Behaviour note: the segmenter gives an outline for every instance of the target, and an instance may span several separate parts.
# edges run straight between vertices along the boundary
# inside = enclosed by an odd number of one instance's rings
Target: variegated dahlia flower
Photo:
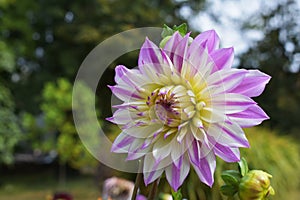
[[[125,103],[113,106],[117,109],[108,120],[121,126],[122,131],[113,143],[112,151],[119,153],[128,153],[127,160],[144,159],[143,171],[145,185],[149,184],[161,176],[164,171],[168,181],[175,191],[179,188],[188,174],[191,164],[201,181],[212,187],[214,180],[213,174],[216,166],[216,155],[228,162],[237,162],[240,158],[239,147],[250,147],[242,128],[257,125],[269,117],[251,98],[261,94],[269,80],[269,76],[257,70],[248,70],[231,68],[233,60],[233,48],[219,48],[219,38],[214,30],[201,33],[192,41],[188,34],[183,37],[177,32],[173,34],[162,49],[158,47],[147,38],[140,50],[137,69],[128,69],[122,65],[116,66],[115,86],[109,86],[115,96]]]

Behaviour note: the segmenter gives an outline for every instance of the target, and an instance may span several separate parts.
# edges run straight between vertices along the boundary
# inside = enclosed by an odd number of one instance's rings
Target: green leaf
[[[232,196],[236,193],[237,193],[238,190],[237,187],[235,187],[231,185],[224,185],[222,186],[221,186],[220,190],[222,193],[223,194],[227,196]]]
[[[186,35],[188,28],[187,30],[187,25],[188,24],[184,23],[178,26],[174,25],[173,28],[171,28],[165,24],[164,25],[163,30],[161,34],[162,38],[164,38],[168,36],[172,36],[177,30],[182,36]]]
[[[188,24],[184,23],[182,24],[177,27],[176,25],[173,27],[174,31],[178,31],[182,36],[186,35],[188,28],[187,30],[187,25]]]
[[[172,191],[172,194],[173,200],[182,200],[182,196],[181,189],[179,189],[179,190],[175,192],[176,191]]]
[[[229,170],[222,172],[221,176],[224,181],[227,185],[238,186],[240,181],[240,173],[238,171],[232,170]]]
[[[248,170],[249,171],[247,162],[245,158],[243,156],[239,162],[238,162],[240,170],[242,176],[246,176],[244,175],[247,174]]]
[[[163,30],[161,34],[162,38],[166,38],[165,37],[173,35],[173,34],[175,31],[171,28],[165,24],[164,25]]]

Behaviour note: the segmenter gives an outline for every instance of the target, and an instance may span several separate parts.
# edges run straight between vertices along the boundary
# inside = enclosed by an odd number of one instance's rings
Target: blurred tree
[[[0,97],[0,164],[2,163],[7,164],[11,164],[13,161],[13,155],[14,149],[16,145],[21,139],[21,132],[17,117],[14,113],[14,102],[12,101],[12,97],[10,92],[7,87],[6,87],[0,82],[0,92],[1,90]]]
[[[76,85],[81,92],[81,94],[79,101],[82,105],[72,105],[72,84],[67,80],[62,78],[57,80],[57,82],[50,82],[46,84],[43,90],[41,109],[43,113],[42,117],[37,118],[28,113],[24,115],[23,124],[29,134],[26,141],[35,149],[47,153],[54,151],[58,153],[60,164],[64,165],[67,163],[74,168],[84,171],[94,171],[98,161],[92,157],[79,139],[75,127],[72,116],[72,111],[81,113],[85,112],[85,116],[89,116],[93,117],[93,111],[84,111],[79,107],[87,102],[90,98],[94,98],[94,94],[82,83]],[[82,128],[86,131],[90,138],[91,143],[96,137],[90,136],[92,131],[89,132],[91,126],[86,120],[84,124],[77,124],[77,128]],[[38,122],[42,120],[42,124]]]
[[[243,31],[254,29],[263,31],[264,35],[263,39],[253,44],[249,50],[241,56],[241,66],[248,68],[259,68],[272,76],[270,83],[267,87],[266,91],[258,98],[258,102],[262,104],[271,119],[268,123],[271,127],[283,129],[285,133],[289,132],[300,133],[300,125],[298,121],[300,114],[300,76],[299,72],[300,64],[300,22],[300,11],[296,1],[292,0],[286,0],[279,3],[273,10],[261,10],[261,15],[252,16],[251,20],[247,21],[244,25]]]
[[[11,75],[15,69],[15,64],[14,55],[9,47],[4,42],[0,41],[0,101],[0,164],[4,163],[5,164],[11,164],[13,161],[13,155],[14,149],[16,145],[21,139],[21,132],[19,124],[18,119],[14,112],[15,110],[15,106],[12,95],[6,83],[5,78],[6,77]]]
[[[58,77],[64,76],[70,80],[73,79],[80,65],[84,58],[98,43],[116,33],[136,27],[151,26],[155,26],[162,27],[163,23],[178,24],[182,22],[180,12],[183,7],[190,7],[192,11],[203,7],[203,0],[183,1],[179,1],[139,0],[134,2],[127,0],[123,1],[89,0],[91,1],[79,0],[71,2],[66,0],[55,0],[51,1],[41,0],[29,0],[20,2],[7,0],[0,3],[1,24],[0,31],[0,39],[11,46],[15,57],[17,68],[13,81],[10,86],[14,91],[14,95],[17,107],[19,111],[26,110],[36,114],[40,111],[36,105],[41,101],[39,94],[45,82],[53,81]],[[23,98],[25,96],[31,98]]]

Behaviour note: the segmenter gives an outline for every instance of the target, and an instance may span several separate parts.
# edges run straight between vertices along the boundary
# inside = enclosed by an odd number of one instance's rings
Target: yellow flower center
[[[151,94],[148,98],[147,105],[151,107],[155,118],[161,121],[165,125],[172,127],[177,127],[182,123],[190,119],[195,115],[197,107],[195,95],[191,90],[187,90],[184,86],[180,85],[171,85],[173,86],[168,86],[156,89]]]

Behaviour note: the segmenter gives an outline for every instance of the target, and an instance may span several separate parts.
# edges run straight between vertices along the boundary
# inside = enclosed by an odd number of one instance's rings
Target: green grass
[[[2,176],[0,180],[2,184],[1,183],[0,190],[0,200],[48,200],[56,191],[62,191],[70,193],[74,198],[74,200],[96,200],[100,195],[100,189],[96,187],[95,178],[88,176],[76,176],[68,177],[65,184],[58,184],[58,176],[53,176],[53,173],[49,173],[41,172],[43,173],[25,174],[16,174],[8,176]]]

